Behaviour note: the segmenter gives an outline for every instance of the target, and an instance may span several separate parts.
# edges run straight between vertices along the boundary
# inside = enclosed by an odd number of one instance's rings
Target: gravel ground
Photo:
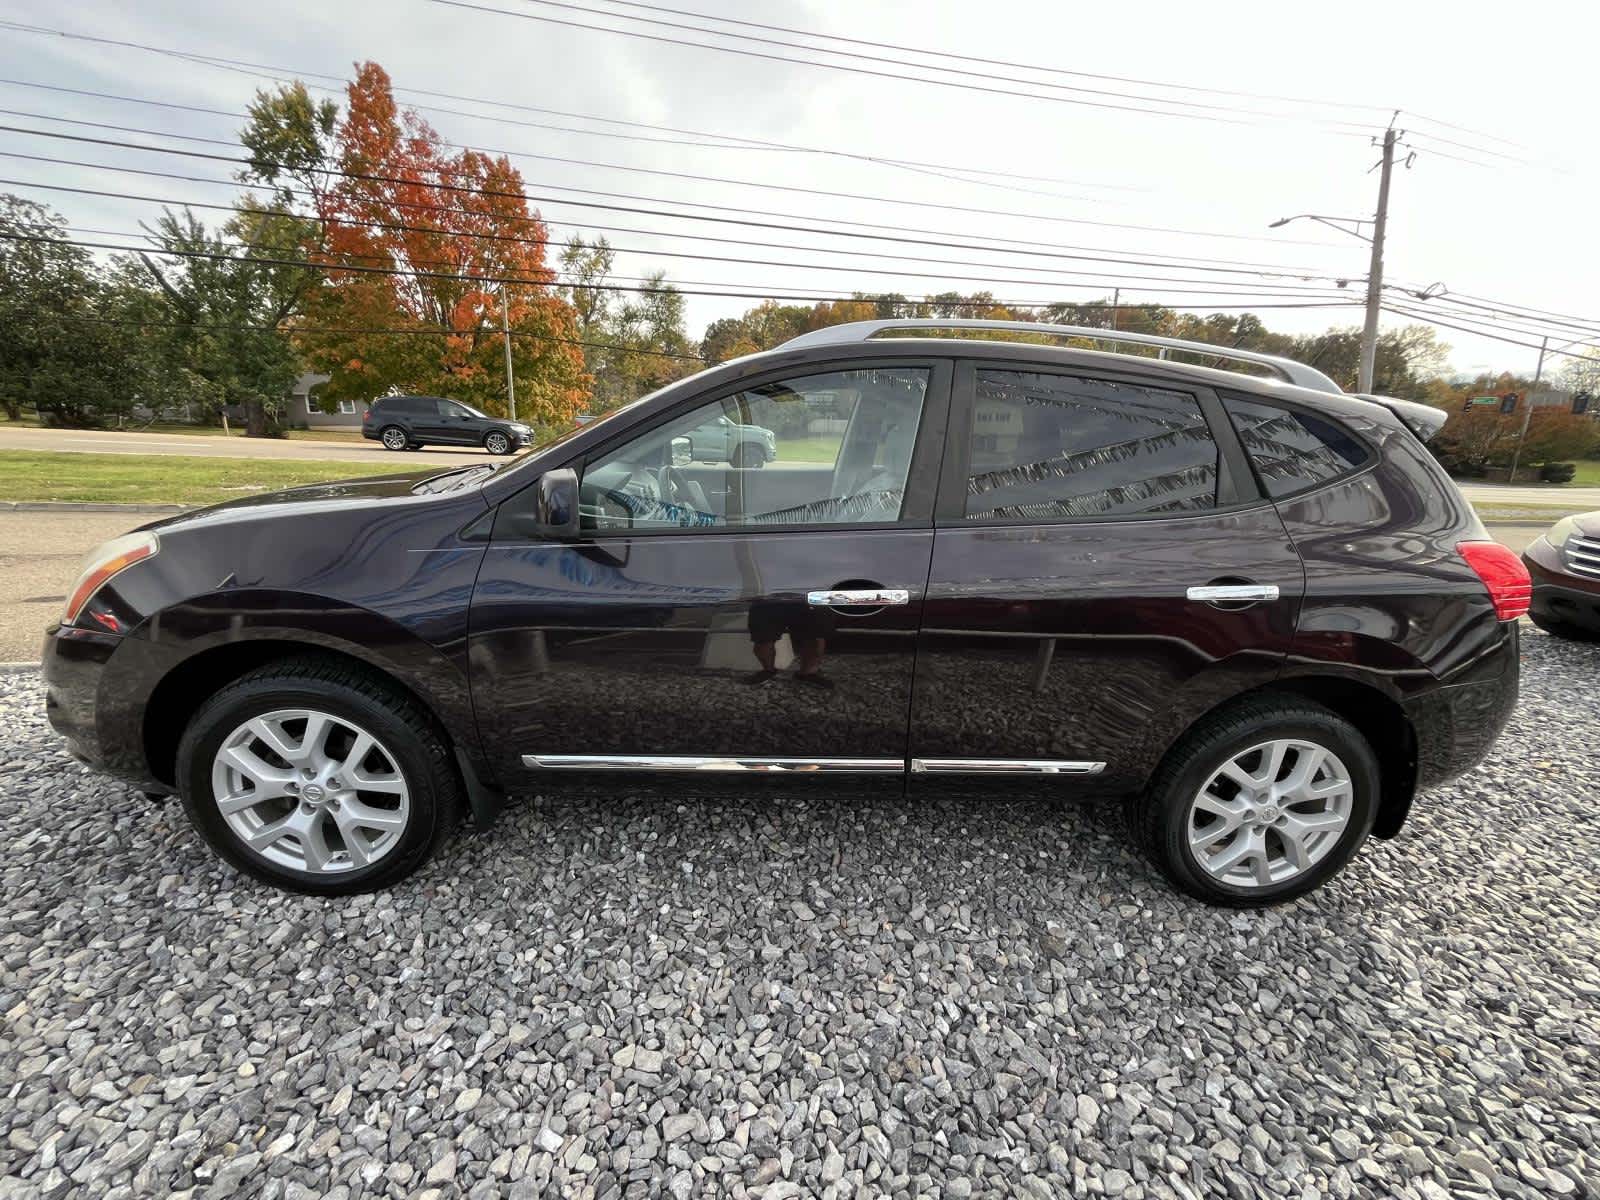
[[[171,805],[153,810],[69,762],[43,724],[33,676],[0,676],[0,877],[0,1196],[764,1196],[1476,1197],[1600,1195],[1600,759],[1592,754],[1599,649],[1528,636],[1523,703],[1496,756],[1468,779],[1424,798],[1406,840],[1371,846],[1321,894],[1264,914],[1214,911],[1174,896],[1124,846],[1114,809],[1000,800],[879,805],[545,800],[518,806],[489,835],[464,835],[415,882],[389,893],[337,902],[276,894],[217,865]]]

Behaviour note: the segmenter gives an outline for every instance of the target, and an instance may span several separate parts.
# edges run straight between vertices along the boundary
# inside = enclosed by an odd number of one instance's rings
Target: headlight
[[[72,624],[95,593],[114,576],[132,564],[155,555],[159,548],[158,538],[154,532],[133,532],[111,540],[92,550],[85,560],[80,574],[69,594],[63,616],[63,624]]]
[[[1558,549],[1564,546],[1566,542],[1577,530],[1575,517],[1569,516],[1558,521],[1545,535],[1550,544]]]

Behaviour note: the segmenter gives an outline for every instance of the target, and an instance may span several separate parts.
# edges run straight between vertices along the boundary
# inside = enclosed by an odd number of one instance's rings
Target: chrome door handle
[[[1188,587],[1186,595],[1190,601],[1213,602],[1267,601],[1278,600],[1280,593],[1279,585],[1249,585],[1209,585]]]
[[[905,589],[870,589],[824,590],[807,592],[807,603],[811,606],[834,607],[859,606],[866,607],[902,606],[909,603],[910,593]]]

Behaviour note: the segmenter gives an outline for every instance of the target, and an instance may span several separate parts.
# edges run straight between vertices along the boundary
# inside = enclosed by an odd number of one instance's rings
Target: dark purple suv
[[[1177,887],[1218,904],[1265,904],[1305,893],[1344,867],[1368,835],[1394,836],[1419,792],[1475,764],[1501,729],[1518,693],[1517,617],[1528,607],[1528,577],[1515,557],[1494,543],[1422,443],[1443,414],[1405,402],[1350,396],[1302,364],[1191,343],[1047,326],[932,321],[841,325],[682,381],[502,467],[489,464],[300,488],[178,516],[107,544],[93,558],[45,648],[48,716],[83,761],[156,794],[179,794],[196,828],[240,870],[307,892],[351,892],[394,884],[429,857],[469,807],[481,826],[512,792],[780,786],[856,795],[1031,789],[1058,798],[1124,797],[1133,837]],[[699,432],[721,420],[771,431],[770,462],[737,467]],[[1158,348],[1162,358],[1038,344],[1040,334]],[[1233,367],[1184,365],[1175,353]],[[992,340],[1015,327],[1033,341]]]

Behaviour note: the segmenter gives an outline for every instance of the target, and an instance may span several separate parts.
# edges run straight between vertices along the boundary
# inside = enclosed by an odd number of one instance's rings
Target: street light
[[[1334,217],[1317,214],[1303,213],[1284,217],[1269,224],[1268,228],[1278,228],[1302,219],[1315,221],[1326,225],[1370,243],[1372,239],[1369,235],[1360,232],[1359,226],[1371,224],[1371,220]]]

